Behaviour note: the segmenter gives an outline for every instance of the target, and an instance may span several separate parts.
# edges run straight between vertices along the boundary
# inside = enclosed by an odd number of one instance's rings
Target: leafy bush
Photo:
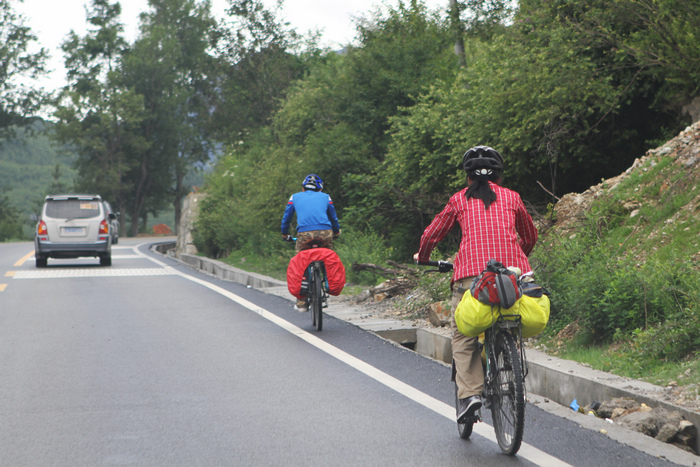
[[[218,258],[225,256],[239,246],[236,224],[236,216],[231,215],[230,206],[234,201],[215,192],[203,199],[200,206],[199,216],[192,233],[194,244],[200,252],[209,257]]]
[[[351,228],[343,229],[341,237],[335,242],[335,249],[344,265],[346,270],[346,278],[348,283],[366,284],[371,285],[376,283],[380,276],[370,271],[354,271],[352,267],[353,263],[371,263],[384,266],[387,259],[392,257],[392,249],[386,245],[385,240],[379,235],[371,230],[359,231]]]
[[[630,336],[639,329],[645,330],[664,323],[677,323],[681,327],[688,317],[700,313],[700,275],[687,265],[687,260],[682,253],[675,257],[666,256],[663,260],[653,256],[642,263],[632,256],[616,257],[619,245],[604,238],[599,240],[590,232],[599,232],[600,224],[589,226],[588,235],[585,231],[572,238],[565,239],[551,235],[545,240],[547,247],[537,248],[533,256],[533,263],[538,271],[538,279],[553,292],[551,323],[553,332],[576,320],[583,325],[595,343],[611,343],[615,336]],[[684,354],[693,351],[690,345],[679,353]],[[682,337],[679,342],[692,342]]]
[[[15,208],[10,203],[6,195],[2,195],[0,198],[0,241],[15,240],[23,240],[24,237],[22,225],[19,214]]]

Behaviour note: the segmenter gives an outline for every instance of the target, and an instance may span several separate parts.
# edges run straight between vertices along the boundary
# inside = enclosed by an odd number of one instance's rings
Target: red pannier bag
[[[346,279],[344,266],[338,256],[333,250],[325,248],[311,248],[297,253],[290,261],[287,271],[287,283],[289,292],[298,299],[303,299],[307,295],[301,295],[300,291],[303,277],[309,264],[314,261],[323,261],[325,266],[328,283],[328,291],[330,295],[338,296],[342,292]]]

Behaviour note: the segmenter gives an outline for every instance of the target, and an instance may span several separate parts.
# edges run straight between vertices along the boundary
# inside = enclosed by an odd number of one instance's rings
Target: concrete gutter
[[[532,348],[527,348],[528,369],[526,388],[530,397],[541,408],[577,422],[582,426],[599,431],[604,429],[610,437],[655,456],[663,457],[680,465],[700,465],[700,457],[649,437],[574,411],[569,406],[575,398],[582,407],[597,401],[604,401],[622,397],[631,398],[652,407],[662,407],[672,411],[680,412],[685,419],[700,427],[700,414],[691,411],[666,401],[668,393],[665,388],[641,381],[617,376],[583,366],[579,363],[550,356]],[[441,334],[409,325],[403,320],[380,319],[369,316],[361,311],[333,301],[332,296],[325,313],[348,322],[388,340],[446,364],[451,364],[451,339]],[[174,242],[154,245],[155,250],[168,255],[192,267],[220,278],[242,284],[294,301],[294,297],[288,293],[286,282],[238,269],[219,261],[188,254],[173,255]],[[696,453],[699,444],[696,436]]]

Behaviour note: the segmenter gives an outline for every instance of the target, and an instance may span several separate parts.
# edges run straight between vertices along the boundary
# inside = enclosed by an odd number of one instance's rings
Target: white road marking
[[[455,408],[426,394],[386,373],[307,332],[261,307],[218,286],[176,270],[156,259],[143,254],[138,251],[139,244],[133,250],[140,256],[146,258],[166,269],[172,269],[173,273],[203,286],[227,298],[252,311],[346,364],[429,409],[455,422]],[[567,463],[526,443],[523,443],[517,455],[537,465],[550,467],[561,466],[571,466]],[[497,441],[492,427],[485,423],[476,423],[473,428],[473,432],[497,444]]]
[[[227,298],[252,311],[326,353],[401,394],[452,421],[455,421],[455,408],[428,395],[357,358],[331,345],[274,314],[218,286],[179,271],[156,259],[141,253],[138,249],[141,245],[132,247],[120,246],[113,249],[132,250],[134,254],[112,256],[113,258],[146,259],[157,264],[160,268],[113,268],[47,269],[16,271],[12,279],[36,279],[102,277],[120,277],[176,275],[199,284]],[[565,467],[570,465],[524,442],[517,455],[540,466],[558,466]],[[473,428],[473,432],[497,444],[493,428],[485,423],[476,423]],[[32,257],[28,255],[21,259],[22,263]]]
[[[17,271],[14,276],[14,279],[43,279],[66,278],[106,277],[121,277],[144,276],[179,275],[173,268],[165,266],[167,268],[118,268],[62,269],[56,269],[26,270]]]
[[[128,255],[112,254],[112,259],[140,259],[143,257],[135,254]]]

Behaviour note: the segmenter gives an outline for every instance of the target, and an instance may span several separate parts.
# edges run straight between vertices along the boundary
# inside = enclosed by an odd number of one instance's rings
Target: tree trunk
[[[450,18],[451,26],[455,39],[455,52],[458,57],[460,66],[465,68],[466,64],[465,48],[463,36],[464,28],[460,18],[460,8],[458,0],[450,0]]]
[[[136,187],[136,191],[132,208],[131,216],[130,236],[135,237],[139,234],[139,224],[145,204],[145,200],[147,191],[148,179],[148,174],[147,163],[148,153],[144,153],[141,158],[141,174],[140,179]]]
[[[182,209],[183,199],[186,195],[183,187],[186,174],[186,170],[182,170],[178,160],[178,165],[176,169],[174,197],[173,201],[174,213],[174,231],[175,235],[178,235],[180,231],[180,227],[182,216]]]

